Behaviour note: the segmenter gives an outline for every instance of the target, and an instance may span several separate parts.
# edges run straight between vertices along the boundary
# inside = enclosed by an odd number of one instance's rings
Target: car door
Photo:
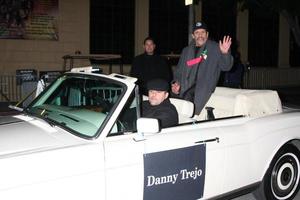
[[[115,136],[111,137],[107,137],[104,143],[105,155],[105,170],[106,178],[105,182],[106,188],[106,200],[123,199],[129,199],[134,200],[143,199],[143,158],[144,141],[138,142],[134,140],[136,133],[131,133],[133,134]]]
[[[134,92],[128,100],[118,117],[110,132],[106,138],[104,138],[105,166],[105,170],[106,178],[105,182],[106,186],[106,200],[125,199],[142,199],[143,177],[143,161],[144,143],[143,141],[139,142],[135,139],[138,135],[136,129],[136,121],[138,117],[139,110],[137,105],[138,98],[136,98]]]
[[[225,153],[224,148],[220,143],[218,138],[219,132],[218,128],[211,127],[207,122],[202,124],[196,124],[186,125],[164,129],[160,133],[150,136],[146,136],[144,143],[144,152],[143,156],[144,168],[144,192],[143,197],[145,200],[150,199],[185,199],[198,199],[209,196],[212,196],[220,193],[222,189],[222,179],[224,175],[224,170],[219,166],[223,166]]]

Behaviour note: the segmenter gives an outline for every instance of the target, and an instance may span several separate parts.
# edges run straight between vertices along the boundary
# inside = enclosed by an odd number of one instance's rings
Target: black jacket
[[[152,106],[149,102],[150,101],[146,101],[142,103],[142,117],[155,118],[159,120],[162,128],[173,126],[178,124],[178,114],[176,109],[174,105],[172,104],[171,103],[169,99],[165,99],[161,104],[156,106]]]
[[[143,54],[136,56],[133,61],[130,73],[130,77],[131,76],[138,78],[138,82],[137,83],[139,86],[142,93],[142,94],[147,95],[147,91],[146,86],[147,82],[153,79],[155,79],[160,78],[165,80],[169,83],[172,79],[172,74],[173,76],[171,69],[167,64],[167,63],[164,58],[158,55],[148,55],[144,52]]]

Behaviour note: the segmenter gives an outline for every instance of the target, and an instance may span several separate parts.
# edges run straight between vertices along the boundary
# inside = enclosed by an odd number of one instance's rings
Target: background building
[[[180,54],[182,48],[188,44],[188,31],[189,7],[184,5],[184,0],[92,0],[88,1],[72,0],[58,0],[57,36],[58,40],[0,39],[0,76],[9,75],[16,75],[16,70],[23,69],[33,69],[40,71],[64,70],[62,56],[70,54],[81,53],[82,55],[91,54],[122,54],[125,75],[129,71],[132,58],[143,51],[142,47],[144,38],[150,35],[155,38],[158,45],[159,54]],[[299,56],[300,48],[296,45],[288,24],[284,17],[276,13],[258,8],[241,11],[236,0],[223,1],[219,0],[203,0],[194,6],[195,20],[203,20],[208,24],[211,38],[218,41],[225,34],[230,34],[235,41],[239,41],[239,49],[243,63],[248,63],[252,66],[251,71],[245,78],[245,84],[249,87],[277,87],[289,85],[300,85],[300,60]],[[73,66],[90,64],[89,60],[77,60]],[[0,87],[4,92],[8,91],[8,85],[2,81]],[[107,63],[101,62],[104,72],[108,72]],[[119,67],[112,67],[113,71],[119,72]],[[170,60],[170,65],[178,62]],[[45,0],[38,0],[42,2],[49,2]],[[118,66],[118,62],[113,64]]]

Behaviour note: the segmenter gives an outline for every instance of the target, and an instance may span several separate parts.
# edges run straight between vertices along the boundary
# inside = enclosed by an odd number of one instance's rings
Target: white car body
[[[116,121],[125,104],[134,91],[136,79],[115,74],[109,75],[93,74],[82,69],[69,73],[82,78],[86,76],[97,78],[105,78],[108,82],[112,80],[125,88],[121,96],[103,122],[103,126],[92,135],[83,136],[75,132],[77,128],[64,128],[65,123],[48,122],[47,107],[35,114],[26,111],[18,115],[0,118],[0,198],[7,200],[28,199],[33,200],[74,199],[103,199],[107,200],[124,199],[154,199],[145,195],[146,187],[166,186],[170,189],[159,192],[173,193],[172,187],[184,179],[195,181],[202,176],[204,183],[203,188],[195,188],[191,190],[203,190],[198,199],[219,198],[250,189],[255,189],[262,183],[271,163],[277,153],[284,147],[291,144],[300,150],[300,112],[286,110],[260,116],[245,116],[227,117],[215,120],[204,120],[196,122],[197,116],[189,119],[193,122],[158,130],[157,120],[141,118],[137,121],[138,131],[127,131],[109,136],[116,128]],[[173,150],[178,151],[190,147],[200,146],[205,144],[205,167],[202,172],[199,167],[189,168],[182,168],[179,173],[165,174],[165,179],[157,177],[152,174],[145,175],[146,162],[147,156],[153,153],[166,152]],[[293,165],[298,171],[294,171],[293,191],[279,199],[289,199],[295,196],[299,189],[299,158],[295,158]],[[78,119],[67,117],[77,123],[75,127],[88,127],[91,125],[85,125]],[[37,99],[42,99],[54,86],[50,85]],[[281,170],[294,170],[287,162]],[[184,187],[181,195],[186,195],[186,199],[193,199],[188,197],[188,191]],[[37,100],[28,107],[35,105],[41,100]],[[50,112],[49,117],[60,110]],[[78,112],[73,110],[66,110],[66,112]],[[66,116],[61,113],[57,118]]]

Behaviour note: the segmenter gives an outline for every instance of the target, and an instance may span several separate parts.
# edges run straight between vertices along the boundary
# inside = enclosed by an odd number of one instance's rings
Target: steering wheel
[[[107,101],[103,99],[100,97],[96,97],[94,98],[95,102],[95,105],[101,107],[102,107],[102,112],[107,113],[105,112],[109,112],[111,108],[111,104]]]

